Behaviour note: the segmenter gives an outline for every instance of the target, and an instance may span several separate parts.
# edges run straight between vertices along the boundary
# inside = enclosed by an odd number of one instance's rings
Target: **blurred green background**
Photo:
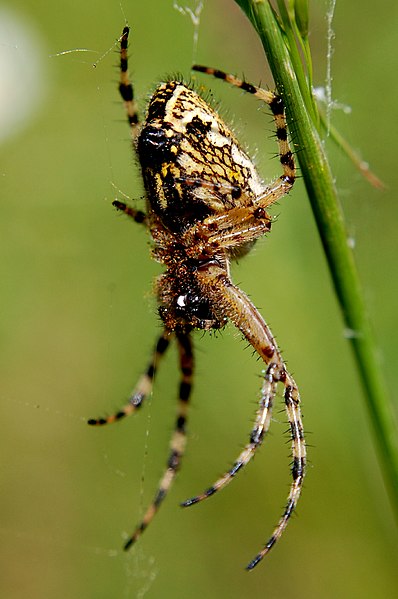
[[[0,85],[1,333],[0,390],[2,423],[0,593],[3,598],[186,598],[209,597],[384,598],[396,596],[396,528],[376,459],[371,432],[355,368],[302,182],[273,212],[280,215],[271,235],[233,270],[234,278],[250,295],[272,327],[301,391],[309,446],[308,475],[299,508],[281,542],[257,569],[248,575],[243,568],[266,540],[284,505],[290,481],[285,415],[276,409],[270,435],[257,457],[226,490],[199,506],[182,511],[177,504],[206,487],[233,461],[248,436],[260,385],[260,366],[231,327],[217,338],[196,335],[197,376],[189,425],[189,445],[181,473],[154,523],[134,549],[125,555],[120,548],[153,494],[164,465],[175,412],[177,380],[176,354],[172,349],[160,371],[152,398],[139,415],[109,428],[89,429],[84,420],[118,409],[145,366],[159,327],[150,283],[160,268],[150,261],[146,233],[111,208],[113,197],[139,199],[143,192],[117,92],[117,56],[113,45],[127,19],[132,28],[131,69],[141,107],[158,80],[175,71],[190,77],[194,30],[190,19],[174,9],[172,0],[59,2],[16,0],[0,4]],[[397,115],[397,3],[387,0],[382,4],[369,1],[336,3],[332,65],[334,99],[353,108],[351,114],[333,111],[333,122],[385,182],[385,192],[372,188],[329,141],[330,154],[380,351],[379,363],[392,393],[397,387],[397,245],[396,238],[398,170],[396,163]],[[260,44],[232,0],[205,1],[200,23],[196,61],[246,75],[248,80],[272,85]],[[261,174],[270,179],[278,173],[271,118],[256,102],[218,82],[205,81],[257,159]],[[316,84],[324,85],[326,62],[326,3],[311,3],[311,32]],[[93,51],[64,53],[77,48]]]

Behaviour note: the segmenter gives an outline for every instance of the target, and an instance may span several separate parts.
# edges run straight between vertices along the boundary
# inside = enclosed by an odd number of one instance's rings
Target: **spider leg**
[[[119,92],[124,102],[124,105],[131,132],[132,140],[137,136],[139,121],[137,109],[137,105],[134,99],[133,87],[130,80],[128,70],[128,47],[129,27],[125,25],[120,41],[120,73]]]
[[[92,419],[88,420],[88,424],[96,426],[111,423],[119,420],[131,414],[141,407],[146,398],[151,391],[159,361],[169,347],[171,334],[165,329],[159,338],[158,338],[152,358],[145,373],[141,376],[136,386],[129,397],[128,403],[121,408],[118,412],[107,417]]]
[[[250,435],[250,441],[244,448],[235,461],[232,467],[210,487],[201,494],[184,501],[181,505],[183,507],[188,507],[209,497],[221,489],[229,483],[241,468],[245,466],[253,456],[256,450],[261,444],[264,437],[268,431],[271,419],[273,401],[276,391],[276,381],[274,376],[275,364],[273,363],[268,366],[264,378],[259,405],[256,414],[255,423]]]
[[[306,451],[300,405],[300,397],[298,388],[293,378],[287,370],[275,340],[269,328],[258,311],[246,295],[229,280],[224,269],[212,263],[202,270],[198,275],[204,290],[212,300],[222,306],[223,311],[244,336],[267,366],[263,387],[262,402],[264,391],[267,396],[268,406],[260,404],[254,428],[250,437],[250,441],[230,471],[200,496],[187,501],[184,505],[191,505],[209,496],[226,485],[241,468],[252,457],[259,446],[268,428],[270,417],[270,410],[277,383],[281,382],[284,386],[284,402],[290,429],[292,453],[292,481],[285,509],[271,536],[263,548],[248,565],[247,569],[252,570],[274,545],[283,533],[299,499],[305,473]],[[242,455],[246,461],[239,461]]]
[[[305,474],[306,458],[306,451],[300,406],[300,398],[297,386],[289,373],[285,370],[285,378],[280,379],[283,383],[285,387],[284,398],[285,407],[290,427],[293,460],[291,472],[292,474],[292,482],[286,504],[282,515],[268,540],[264,546],[245,568],[248,570],[252,570],[272,548],[282,535],[295,508],[300,496]]]
[[[239,294],[246,299],[250,306],[251,310],[256,312],[259,319],[265,326],[265,338],[263,334],[263,353],[260,354],[264,361],[268,366],[266,371],[264,377],[259,404],[256,414],[254,425],[249,438],[249,442],[243,449],[229,470],[204,492],[183,502],[181,507],[188,507],[197,503],[209,497],[232,481],[233,478],[250,460],[262,442],[264,437],[268,431],[271,419],[273,402],[276,393],[276,389],[278,381],[278,368],[279,364],[274,360],[270,361],[270,357],[275,353],[276,343],[271,332],[260,315],[248,299],[239,289],[234,287]],[[234,323],[239,322],[238,327],[243,333],[257,352],[260,353],[253,343],[253,340],[249,339],[242,329],[243,323],[243,317],[248,318],[252,314],[243,314],[244,306],[241,307],[241,313],[236,314],[237,320],[233,320],[232,316],[225,299],[230,299],[228,296],[224,297],[217,294],[219,301],[222,301],[225,312]],[[220,292],[224,293],[222,287]],[[216,270],[221,270],[216,267]]]
[[[181,379],[179,389],[179,400],[177,416],[175,424],[175,429],[170,442],[170,452],[166,469],[161,479],[153,500],[147,509],[141,522],[136,528],[134,532],[125,544],[123,549],[127,550],[134,544],[153,519],[171,486],[179,469],[181,460],[185,449],[186,441],[186,429],[185,427],[187,415],[188,405],[192,387],[193,365],[194,367],[192,341],[189,333],[179,333],[175,333],[178,347],[181,373]]]
[[[271,230],[272,219],[260,204],[249,206],[239,206],[219,214],[209,216],[202,222],[194,225],[182,234],[183,243],[187,246],[187,253],[190,257],[203,259],[206,255],[212,256],[220,250],[234,250],[238,247],[254,241]]]
[[[148,227],[147,216],[143,211],[137,210],[118,200],[114,200],[112,203],[113,206],[134,220],[136,223],[143,224]]]
[[[266,193],[267,199],[263,207],[271,205],[284,195],[288,193],[294,183],[296,175],[296,169],[293,154],[289,146],[286,120],[283,100],[281,96],[253,85],[232,75],[213,68],[197,65],[195,65],[191,68],[196,71],[211,75],[222,80],[251,94],[258,98],[269,106],[273,114],[276,130],[276,135],[279,146],[279,157],[284,173],[269,186]]]

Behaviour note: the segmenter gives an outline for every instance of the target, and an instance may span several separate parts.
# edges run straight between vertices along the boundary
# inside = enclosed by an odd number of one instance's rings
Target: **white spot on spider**
[[[177,299],[177,305],[180,307],[185,307],[186,305],[186,296],[184,295],[179,295]]]
[[[184,152],[185,153],[181,153],[177,160],[178,164],[189,174],[191,174],[195,171],[196,166],[192,159],[190,155]]]
[[[231,144],[230,139],[229,139],[221,134],[218,127],[215,123],[213,123],[212,128],[207,134],[207,136],[212,145],[216,146],[217,147],[222,147],[226,145],[230,145]]]
[[[243,167],[245,167],[251,170],[253,166],[251,161],[242,151],[236,144],[232,144],[231,151],[232,157],[235,162]]]

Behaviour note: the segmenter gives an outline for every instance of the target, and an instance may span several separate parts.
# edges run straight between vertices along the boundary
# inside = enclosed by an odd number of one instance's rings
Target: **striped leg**
[[[137,109],[137,105],[134,99],[133,87],[130,80],[128,70],[128,47],[129,27],[125,25],[120,41],[120,75],[119,92],[124,102],[127,118],[130,126],[132,139],[134,139],[137,133],[139,121]]]
[[[160,481],[158,489],[152,502],[147,509],[141,522],[136,528],[132,535],[125,544],[124,549],[127,550],[135,543],[153,519],[171,486],[179,469],[181,460],[185,449],[186,441],[186,431],[185,427],[187,414],[188,404],[192,387],[193,365],[193,351],[191,339],[189,334],[176,333],[176,338],[178,346],[181,372],[181,380],[179,390],[179,400],[178,411],[173,435],[171,439],[169,456],[166,469]]]
[[[247,566],[248,571],[253,569],[275,544],[283,533],[299,499],[305,473],[306,457],[306,451],[300,405],[300,397],[298,388],[293,378],[287,370],[275,340],[269,328],[255,307],[244,293],[224,278],[217,277],[220,285],[223,290],[223,296],[229,318],[242,333],[266,364],[273,365],[272,370],[268,367],[267,374],[271,376],[274,385],[280,381],[284,386],[284,397],[285,407],[290,428],[292,453],[293,460],[291,472],[292,480],[286,506],[280,519],[271,536],[263,548]]]
[[[236,460],[231,468],[210,487],[200,495],[190,498],[181,504],[182,507],[188,507],[205,499],[221,489],[228,484],[241,468],[247,464],[261,443],[269,428],[272,412],[273,401],[276,391],[275,368],[275,364],[270,364],[266,372],[261,393],[261,397],[256,414],[255,423],[250,435],[250,441],[244,448]]]
[[[196,71],[211,75],[215,77],[223,80],[255,96],[267,104],[270,108],[273,114],[276,128],[276,135],[279,146],[279,157],[283,170],[283,174],[276,180],[268,186],[266,197],[266,202],[260,205],[264,208],[274,203],[284,195],[289,192],[295,181],[296,173],[294,158],[288,142],[288,135],[284,108],[284,104],[282,98],[274,93],[255,86],[230,74],[208,67],[195,65],[191,68]]]
[[[292,475],[292,482],[286,505],[283,513],[271,536],[262,549],[250,562],[245,569],[252,570],[263,558],[271,549],[279,539],[283,533],[300,497],[303,481],[305,474],[306,456],[306,452],[300,405],[300,398],[297,386],[290,374],[286,370],[280,372],[280,379],[285,386],[284,398],[285,406],[290,428],[292,447],[293,462],[291,471]]]
[[[285,509],[271,536],[263,548],[247,566],[248,570],[252,570],[270,550],[283,533],[299,499],[305,473],[306,457],[306,450],[300,406],[300,396],[296,383],[287,370],[275,340],[269,328],[256,308],[242,291],[231,283],[223,269],[211,263],[198,275],[203,278],[203,285],[209,287],[209,281],[212,282],[213,301],[222,304],[226,315],[241,332],[267,366],[263,387],[262,398],[249,443],[231,469],[211,487],[201,495],[182,504],[188,506],[208,497],[231,481],[234,476],[253,456],[267,431],[270,422],[272,401],[275,394],[277,383],[281,382],[284,386],[284,402],[290,428],[293,463],[291,471],[292,481]]]
[[[134,99],[134,94],[133,87],[129,78],[128,67],[128,47],[129,27],[125,26],[120,41],[120,73],[119,92],[123,100],[128,122],[130,127],[131,135],[131,139],[135,139],[138,131],[139,121],[137,109],[137,105]],[[123,202],[116,200],[111,204],[119,210],[123,212],[130,217],[136,222],[141,224],[148,225],[146,214],[143,212],[130,207]]]
[[[131,394],[127,404],[114,414],[107,417],[88,420],[88,424],[96,426],[111,423],[119,420],[131,414],[141,407],[146,398],[151,391],[154,379],[159,362],[169,346],[171,334],[165,329],[158,340],[151,360],[145,373],[140,378],[136,386]]]
[[[147,218],[146,214],[143,211],[137,210],[118,200],[114,200],[112,203],[113,206],[134,220],[136,223],[143,224],[146,226],[148,225]]]

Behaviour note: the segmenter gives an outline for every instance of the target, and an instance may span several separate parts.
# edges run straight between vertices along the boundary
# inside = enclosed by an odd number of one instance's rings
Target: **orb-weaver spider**
[[[249,441],[228,471],[203,493],[184,502],[182,506],[190,506],[212,495],[226,485],[250,460],[261,443],[270,426],[272,406],[278,382],[284,385],[284,401],[290,428],[292,451],[292,481],[285,509],[269,540],[246,568],[250,570],[265,556],[282,534],[299,498],[305,471],[306,454],[298,388],[286,367],[271,331],[251,301],[230,279],[230,261],[247,253],[258,238],[271,229],[271,219],[266,209],[290,191],[295,180],[295,162],[289,146],[282,97],[220,71],[198,65],[192,69],[220,78],[260,99],[270,107],[275,121],[282,175],[270,184],[263,183],[253,163],[220,117],[199,94],[181,81],[171,80],[159,85],[150,99],[145,121],[140,126],[128,70],[127,52],[129,29],[126,25],[120,38],[121,74],[119,88],[125,107],[141,168],[146,192],[147,213],[134,209],[119,201],[112,203],[120,210],[149,229],[153,242],[152,256],[167,269],[157,278],[156,287],[163,330],[157,342],[151,362],[132,393],[126,406],[110,417],[90,420],[88,424],[99,425],[113,422],[133,413],[141,406],[150,392],[158,362],[173,339],[179,350],[181,375],[178,412],[166,469],[154,498],[136,529],[125,545],[126,550],[137,540],[153,518],[166,495],[179,468],[186,441],[186,421],[193,376],[193,353],[191,335],[194,329],[208,330],[223,328],[229,320],[237,327],[266,365],[258,408]]]

